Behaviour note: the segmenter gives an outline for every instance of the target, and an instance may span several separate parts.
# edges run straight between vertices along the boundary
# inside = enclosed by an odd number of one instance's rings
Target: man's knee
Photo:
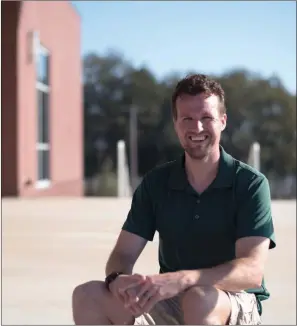
[[[117,324],[115,325],[124,324],[134,324],[134,319],[130,312],[124,308],[124,305],[119,300],[115,299],[107,289],[104,282],[100,281],[91,281],[86,283],[85,283],[78,286],[73,290],[72,301],[73,318],[76,325],[98,325]]]
[[[80,318],[79,316],[87,310],[97,309],[101,307],[106,293],[104,282],[98,281],[90,281],[77,286],[74,290],[72,294],[72,304],[73,316],[75,320]]]
[[[189,289],[185,292],[182,298],[182,307],[185,313],[188,314],[194,312],[199,312],[204,314],[202,315],[208,316],[212,312],[216,305],[218,297],[218,292],[215,288],[209,287],[200,287],[196,286]]]
[[[215,325],[219,325],[226,324],[230,315],[231,311],[231,307],[229,299],[226,293],[217,289],[213,287],[197,287],[199,286],[191,288],[185,292],[182,298],[182,308],[184,316],[184,320],[186,324],[194,324]]]
[[[91,301],[95,303],[96,302],[100,301],[105,293],[106,292],[104,282],[98,281],[90,281],[85,283],[84,283],[77,286],[74,290],[72,295],[73,303],[79,303]]]

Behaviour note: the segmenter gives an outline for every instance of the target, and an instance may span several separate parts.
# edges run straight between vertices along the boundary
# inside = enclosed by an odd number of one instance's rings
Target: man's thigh
[[[155,306],[150,313],[142,315],[135,320],[135,325],[180,325],[184,324],[183,313],[181,305],[180,297],[173,297],[173,298],[159,302]],[[254,295],[244,292],[235,293],[231,292],[226,292],[230,300],[231,304],[231,314],[230,319],[228,323],[230,325],[261,325],[261,318],[258,312],[256,299]]]
[[[158,302],[149,313],[146,313],[139,317],[135,319],[135,325],[179,325],[183,324],[183,315],[182,311],[179,297],[174,297],[169,299]]]
[[[229,325],[261,325],[261,318],[258,311],[258,307],[256,298],[254,294],[243,292],[234,293],[232,292],[227,292],[231,302],[231,314],[230,318]]]

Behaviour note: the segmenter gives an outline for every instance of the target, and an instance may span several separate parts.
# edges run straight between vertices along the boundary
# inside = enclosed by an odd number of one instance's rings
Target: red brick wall
[[[80,51],[80,18],[70,3],[66,1],[32,1],[23,3],[19,24],[18,41],[18,95],[17,99],[18,107],[18,187],[21,196],[45,196],[55,195],[78,196],[83,195],[83,107],[81,75],[82,71]],[[34,62],[28,59],[28,53],[30,46],[28,39],[28,33],[32,30],[38,30],[41,44],[50,51],[50,83],[51,87],[50,96],[50,145],[51,149],[50,164],[51,186],[46,189],[36,189],[37,173],[37,154],[36,150],[37,130],[37,110],[36,75]]]

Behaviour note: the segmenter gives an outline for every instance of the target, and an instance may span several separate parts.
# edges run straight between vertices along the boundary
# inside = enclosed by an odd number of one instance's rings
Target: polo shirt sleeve
[[[262,176],[255,176],[247,185],[242,193],[237,210],[237,239],[245,237],[256,236],[266,237],[270,239],[270,250],[276,246],[275,239],[274,228],[271,211],[271,204],[270,189],[268,181],[265,176],[261,175]]]
[[[132,200],[131,206],[126,219],[122,228],[124,230],[137,235],[149,241],[153,240],[156,229],[155,215],[154,213],[152,200],[149,191],[149,187],[147,178],[145,177],[141,183],[137,188],[134,193]]]

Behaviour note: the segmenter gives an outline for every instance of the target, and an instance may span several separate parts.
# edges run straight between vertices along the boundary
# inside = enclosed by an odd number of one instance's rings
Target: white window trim
[[[50,87],[38,81],[36,83],[36,89],[41,91],[45,93],[49,93],[50,91]]]
[[[49,143],[37,143],[36,146],[36,150],[39,151],[46,151],[50,150],[50,146]]]
[[[39,53],[45,55],[49,56],[49,50],[43,46],[44,45],[39,44],[38,51]]]
[[[52,182],[48,179],[44,179],[42,180],[37,180],[35,187],[38,189],[45,189],[50,187],[51,183]]]

